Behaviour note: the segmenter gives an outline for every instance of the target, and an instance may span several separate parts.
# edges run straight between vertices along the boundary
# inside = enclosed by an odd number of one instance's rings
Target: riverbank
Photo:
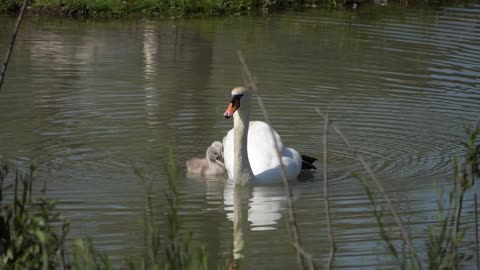
[[[57,15],[71,17],[121,17],[134,15],[163,17],[167,16],[190,15],[215,15],[238,14],[260,13],[275,10],[279,10],[304,6],[310,2],[313,4],[318,1],[302,0],[272,1],[264,0],[166,0],[161,1],[151,0],[46,0],[31,0],[29,4],[29,12],[36,14],[40,14]],[[16,12],[21,8],[22,1],[14,0],[0,1],[0,13]]]
[[[65,17],[88,18],[115,18],[131,16],[152,17],[190,16],[194,15],[215,16],[241,14],[261,14],[288,9],[321,6],[329,7],[346,6],[355,8],[362,4],[371,2],[379,5],[408,6],[416,6],[461,5],[468,2],[451,0],[443,1],[416,1],[398,0],[394,1],[382,0],[288,0],[282,1],[260,0],[30,0],[28,7],[29,13],[39,15],[51,15]],[[0,14],[4,13],[18,13],[23,1],[19,0],[2,0],[0,3]]]

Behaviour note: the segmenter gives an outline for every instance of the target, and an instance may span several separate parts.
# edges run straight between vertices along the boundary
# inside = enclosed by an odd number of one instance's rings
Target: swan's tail
[[[319,159],[305,155],[301,155],[302,159],[302,170],[309,170],[314,169],[314,170],[318,169],[312,164]]]

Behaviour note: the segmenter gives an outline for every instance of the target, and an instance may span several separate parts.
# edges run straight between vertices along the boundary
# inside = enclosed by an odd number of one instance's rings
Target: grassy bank
[[[89,18],[103,18],[132,16],[149,17],[163,17],[201,15],[211,16],[220,15],[245,14],[260,14],[287,9],[291,9],[315,6],[335,7],[344,6],[351,8],[354,3],[367,3],[384,4],[400,6],[415,6],[462,5],[469,2],[464,0],[365,0],[30,0],[28,9],[31,14],[44,14],[70,17]],[[0,0],[0,13],[14,13],[18,12],[22,4],[23,0]]]
[[[309,2],[316,2],[309,0],[285,0],[281,1],[261,0],[31,0],[29,6],[29,11],[33,13],[48,14],[76,17],[119,17],[133,15],[156,16],[171,16],[200,14],[207,15],[240,14],[254,13],[303,6]],[[0,0],[0,12],[15,12],[21,8],[22,0]]]

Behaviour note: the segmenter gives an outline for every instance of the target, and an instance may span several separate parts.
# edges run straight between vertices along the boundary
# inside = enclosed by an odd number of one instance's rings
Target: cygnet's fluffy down
[[[214,141],[211,145],[211,147],[213,147],[217,150],[219,155],[218,154],[217,160],[221,161],[222,165],[224,163],[223,148],[223,144],[219,141]]]
[[[193,158],[186,161],[187,173],[206,175],[216,175],[225,174],[226,172],[225,166],[221,160],[223,160],[222,155],[221,149],[222,145],[220,142],[214,142],[211,146],[207,148],[206,154],[206,158],[201,159],[199,158]]]

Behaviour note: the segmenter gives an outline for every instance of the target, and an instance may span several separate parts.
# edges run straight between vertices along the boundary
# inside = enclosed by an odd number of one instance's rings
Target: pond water
[[[462,155],[461,142],[466,140],[464,125],[475,125],[480,113],[480,5],[469,5],[463,8],[441,8],[430,10],[366,7],[354,12],[313,10],[275,14],[264,17],[236,17],[169,20],[76,21],[32,17],[24,21],[0,98],[0,158],[24,168],[36,159],[39,164],[38,179],[48,179],[46,196],[57,199],[60,212],[72,221],[70,238],[91,237],[97,248],[111,255],[116,264],[121,265],[123,256],[141,256],[143,243],[143,219],[147,186],[151,181],[155,208],[162,214],[166,208],[165,192],[168,186],[163,167],[170,146],[180,169],[178,184],[181,202],[180,212],[184,228],[193,232],[194,245],[204,245],[209,257],[210,268],[232,256],[241,257],[242,269],[293,269],[297,260],[289,242],[285,216],[286,196],[282,186],[246,187],[235,194],[242,194],[239,207],[234,201],[234,188],[222,178],[186,177],[184,163],[190,157],[202,157],[212,141],[221,139],[232,126],[232,120],[222,117],[232,88],[244,82],[237,51],[241,50],[256,79],[274,127],[288,146],[320,159],[317,172],[302,176],[293,185],[298,226],[306,250],[313,254],[318,265],[325,264],[328,257],[328,242],[323,197],[323,122],[314,109],[326,111],[373,169],[394,201],[419,250],[424,250],[427,227],[434,223],[436,204],[434,182],[447,183],[453,172],[452,157]],[[348,269],[388,267],[392,259],[380,238],[370,204],[362,187],[351,173],[364,173],[362,168],[336,134],[329,135],[329,187],[334,231],[338,247],[335,267]],[[6,50],[14,18],[0,16],[0,53]],[[234,209],[243,213],[241,234],[234,239],[233,226]],[[155,216],[162,231],[167,231],[166,214]],[[466,201],[465,222],[472,221],[471,201]],[[398,230],[387,216],[387,228],[398,240]],[[258,107],[253,106],[252,119],[264,119]],[[145,170],[146,178],[142,180],[134,173],[135,169]]]

